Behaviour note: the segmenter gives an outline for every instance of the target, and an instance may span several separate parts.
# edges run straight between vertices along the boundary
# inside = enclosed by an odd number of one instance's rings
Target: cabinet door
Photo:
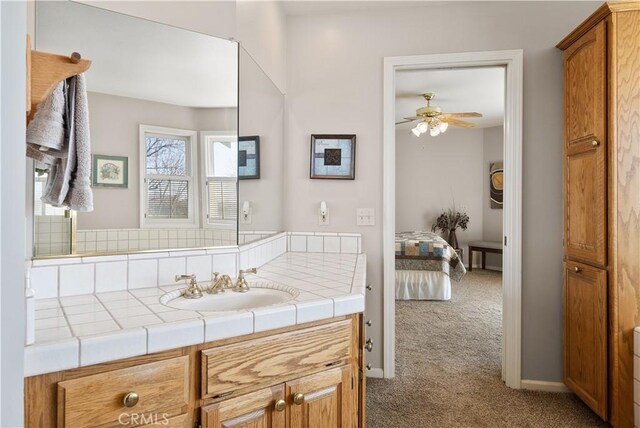
[[[286,384],[287,395],[289,402],[289,423],[288,428],[351,428],[355,426],[355,395],[356,391],[352,368],[349,364],[295,380]]]
[[[261,390],[204,407],[201,411],[202,428],[285,428],[285,415],[284,384],[270,388],[266,388]]]
[[[605,22],[601,22],[564,52],[565,106],[565,145],[564,149],[565,189],[565,255],[570,258],[602,266],[606,264],[607,203],[606,130],[606,43]]]
[[[594,268],[580,263],[566,262],[564,266],[564,302],[565,312],[564,335],[564,383],[581,398],[593,411],[606,420],[607,413],[607,270]]]

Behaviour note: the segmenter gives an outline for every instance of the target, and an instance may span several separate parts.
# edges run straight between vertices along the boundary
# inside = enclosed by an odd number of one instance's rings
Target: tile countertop
[[[35,344],[25,347],[25,377],[85,366],[243,335],[325,319],[364,311],[366,276],[366,258],[364,254],[286,253],[259,268],[257,275],[247,275],[248,283],[269,287],[286,286],[294,288],[300,293],[287,303],[247,310],[223,312],[205,312],[174,309],[159,303],[160,296],[185,285],[176,285],[36,300]]]

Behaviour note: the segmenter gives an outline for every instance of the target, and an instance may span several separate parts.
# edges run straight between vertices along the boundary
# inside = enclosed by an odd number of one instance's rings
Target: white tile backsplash
[[[84,294],[89,294],[94,292],[94,264],[79,264],[77,265],[64,265],[60,266],[59,296],[70,296]]]
[[[237,264],[237,254],[213,254],[213,261],[212,270],[221,274],[236,275],[238,271]]]
[[[128,274],[128,288],[131,289],[151,287],[158,287],[158,259],[149,259],[147,260],[130,260],[128,264],[129,273]]]
[[[95,288],[97,293],[121,290],[127,290],[127,269],[128,261],[116,261],[118,262],[96,263],[95,268],[96,277],[95,280]]]
[[[197,256],[187,257],[186,273],[191,274],[195,274],[198,281],[209,281],[211,277],[212,269],[212,255],[203,255]]]
[[[339,253],[341,252],[340,247],[340,239],[342,238],[335,236],[326,236],[322,239],[324,239],[324,252],[329,253]]]
[[[322,253],[324,250],[324,237],[320,236],[308,236],[307,239],[307,251],[310,252],[317,252]]]
[[[175,276],[182,274],[187,274],[186,267],[186,257],[170,257],[157,260],[159,264],[158,271],[158,285],[166,285],[175,284]]]
[[[291,236],[290,237],[290,251],[295,252],[306,252],[307,250],[307,237],[305,236],[301,236],[293,235]]]
[[[57,297],[58,293],[58,266],[47,266],[43,267],[36,267],[30,269],[31,287],[34,289],[36,298],[39,299]]]

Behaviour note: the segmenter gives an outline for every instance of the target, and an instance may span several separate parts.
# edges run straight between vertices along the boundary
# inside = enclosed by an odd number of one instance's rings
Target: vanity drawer
[[[202,398],[216,397],[222,394],[227,395],[235,391],[248,387],[267,385],[275,381],[281,382],[284,377],[291,377],[320,368],[351,357],[352,321],[350,319],[300,330],[277,334],[260,338],[218,347],[202,351]]]
[[[123,426],[122,417],[128,426],[146,425],[150,417],[161,420],[165,417],[172,417],[185,412],[188,408],[189,390],[189,356],[185,356],[79,378],[58,383],[58,427],[96,427]],[[125,406],[125,398],[130,392],[138,395],[137,403],[130,394],[129,406]],[[130,415],[144,415],[146,419],[132,419]]]

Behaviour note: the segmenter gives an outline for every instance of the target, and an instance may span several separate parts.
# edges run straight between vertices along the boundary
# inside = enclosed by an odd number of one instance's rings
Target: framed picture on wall
[[[310,179],[340,179],[355,180],[355,157],[356,135],[352,134],[313,134],[311,140]]]
[[[503,162],[494,162],[490,164],[490,205],[491,209],[503,209],[503,199],[504,179],[504,175]]]
[[[100,155],[94,154],[92,157],[92,187],[113,187],[128,188],[128,157],[118,156]]]
[[[239,137],[238,144],[238,179],[260,179],[260,136],[247,136],[245,137]]]

